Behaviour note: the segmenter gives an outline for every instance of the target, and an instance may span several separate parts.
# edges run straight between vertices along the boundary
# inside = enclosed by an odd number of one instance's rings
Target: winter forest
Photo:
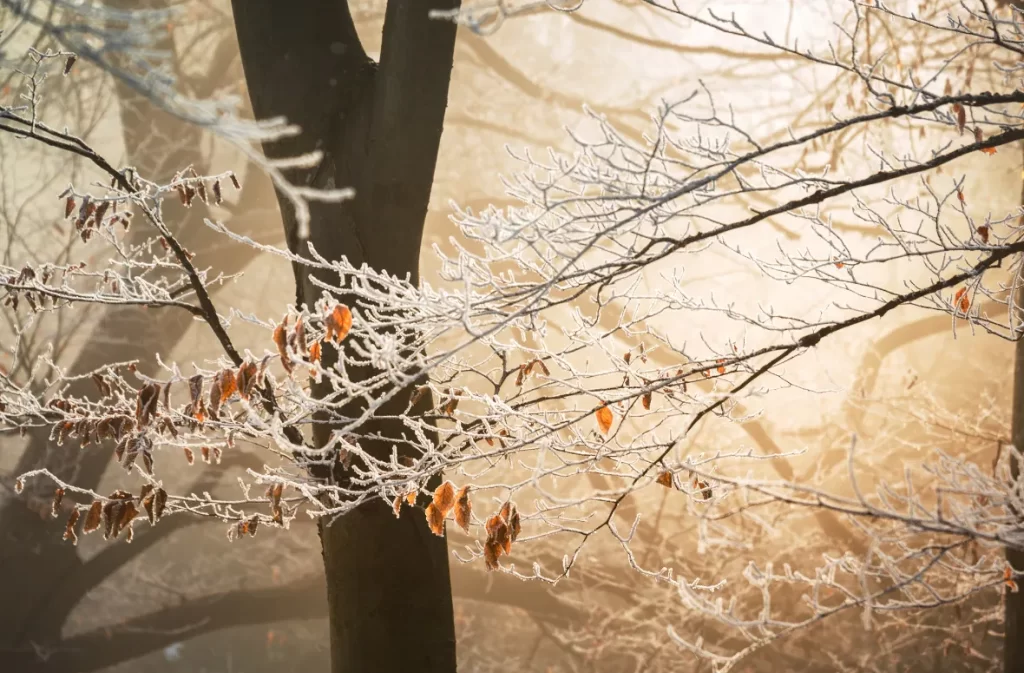
[[[1024,672],[1024,42],[1023,0],[0,0],[0,673],[571,673]]]

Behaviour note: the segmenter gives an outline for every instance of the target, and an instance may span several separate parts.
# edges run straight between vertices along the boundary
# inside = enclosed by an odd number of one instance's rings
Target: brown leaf
[[[352,326],[352,315],[350,309],[342,304],[337,304],[325,320],[326,330],[325,340],[334,340],[338,344],[346,338]]]
[[[294,329],[294,335],[297,353],[305,353],[308,348],[303,320],[300,317],[296,322]]]
[[[509,520],[510,538],[507,544],[507,553],[510,553],[511,547],[511,543],[517,540],[521,532],[521,524],[520,515],[514,503],[511,508],[511,514]]]
[[[426,508],[425,513],[428,525],[430,529],[435,535],[440,536],[444,535],[445,514],[431,503]]]
[[[450,481],[446,481],[436,489],[433,495],[433,504],[441,513],[442,517],[446,517],[455,504],[455,490],[453,485]]]
[[[190,466],[194,464],[194,454],[192,450],[188,447],[184,447],[183,449],[186,460]]]
[[[501,553],[501,545],[495,542],[487,542],[484,546],[484,558],[487,570],[490,571],[497,569],[499,566],[498,559]]]
[[[642,398],[642,405],[645,410],[650,410],[651,405],[652,401],[652,392],[649,391],[644,394]]]
[[[966,122],[966,112],[964,107],[959,103],[953,103],[952,110],[956,116],[956,120],[958,132],[962,135]]]
[[[146,427],[156,414],[160,391],[160,385],[153,383],[145,386],[138,392],[135,417],[139,427]]]
[[[58,487],[55,491],[51,506],[51,517],[56,518],[59,514],[61,505],[66,489]]]
[[[282,364],[286,372],[290,374],[293,368],[287,348],[287,344],[286,327],[288,318],[286,316],[284,321],[276,327],[273,333],[273,340],[277,347]]]
[[[984,243],[989,243],[990,227],[982,225],[984,226],[978,226],[976,230],[977,233]]]
[[[410,397],[409,403],[410,407],[414,407],[426,394],[430,392],[430,387],[426,385],[420,386],[415,389]]]
[[[392,504],[393,512],[396,518],[400,517],[402,501],[403,499],[401,495],[397,495],[394,499]]]
[[[80,510],[76,508],[72,510],[72,511],[67,520],[65,530],[63,536],[63,540],[72,542],[73,545],[77,545],[78,539],[75,531],[75,527],[80,517]]]
[[[166,505],[168,494],[161,488],[157,488],[153,495],[153,513],[151,519],[151,523],[156,523],[163,515]]]
[[[454,514],[455,521],[462,529],[468,533],[471,521],[472,505],[469,496],[470,486],[463,486],[458,492],[455,497]]]
[[[236,384],[240,397],[244,400],[248,400],[257,378],[257,364],[246,361],[240,366],[236,374]]]
[[[188,382],[191,402],[194,409],[199,405],[202,398],[203,386],[203,376],[198,374],[191,377]]]
[[[83,534],[88,534],[98,529],[101,523],[103,502],[97,500],[93,502],[89,509],[82,527]]]
[[[122,505],[117,526],[118,533],[126,529],[130,529],[130,523],[135,519],[138,514],[138,510],[133,502],[129,500]]]
[[[712,489],[709,483],[700,479],[695,477],[693,481],[693,486],[696,491],[696,493],[702,500],[706,501],[711,499],[713,495]]]
[[[92,378],[100,392],[101,397],[108,397],[111,393],[111,389],[104,376],[99,373],[93,373]]]
[[[673,482],[672,473],[668,471],[663,471],[658,474],[656,481],[657,485],[658,484],[668,488],[672,488]]]
[[[606,403],[596,411],[596,418],[600,431],[604,434],[608,434],[612,426],[614,418],[612,412],[608,407]]]

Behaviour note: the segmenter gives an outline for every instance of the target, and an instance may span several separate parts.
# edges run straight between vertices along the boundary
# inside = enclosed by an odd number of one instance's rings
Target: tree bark
[[[1004,673],[1024,673],[1024,591],[1005,592],[1004,655]],[[1018,450],[1024,451],[1024,339],[1018,333],[1015,345],[1015,366],[1012,397],[1012,418],[1011,441]],[[1007,549],[1007,561],[1016,572],[1024,571],[1024,551]],[[1013,488],[1020,489],[1021,465],[1012,453],[1010,469]],[[1024,306],[1024,289],[1016,297],[1017,306]],[[1024,185],[1022,185],[1021,200],[1024,204]],[[1024,144],[1022,144],[1022,159],[1024,159]],[[1018,518],[1024,513],[1016,512]]]
[[[455,24],[429,19],[428,10],[457,8],[459,0],[389,0],[386,11],[380,65],[371,62],[360,44],[346,0],[309,0],[301,5],[271,0],[232,0],[245,74],[255,115],[260,118],[283,116],[303,129],[300,136],[264,146],[269,157],[289,156],[318,149],[326,154],[317,169],[291,172],[292,181],[324,187],[355,187],[357,197],[343,204],[311,204],[310,240],[319,254],[418,280],[421,241],[445,113],[456,34]],[[446,672],[455,670],[454,621],[446,542],[430,533],[421,512],[406,508],[397,520],[386,505],[375,502],[321,527],[330,627],[332,670],[336,673]],[[320,292],[302,268],[296,267],[297,303],[313,306]],[[287,201],[280,199],[288,242],[295,252],[306,253],[304,242],[298,240],[294,214]],[[398,423],[380,422],[366,430],[397,439],[403,430]],[[398,394],[381,413],[400,413],[409,398]],[[387,456],[391,441],[362,448]],[[322,445],[331,431],[320,424],[313,440]]]

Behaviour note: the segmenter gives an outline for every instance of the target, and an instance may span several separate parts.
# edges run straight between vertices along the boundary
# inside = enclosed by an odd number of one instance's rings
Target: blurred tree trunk
[[[1004,673],[1024,673],[1024,590],[1015,593],[1005,592]],[[1013,389],[1011,441],[1018,450],[1024,451],[1024,339],[1019,334],[1015,346],[1015,367]],[[1024,571],[1024,552],[1013,550],[1007,550],[1007,561],[1016,572]],[[1015,488],[1019,489],[1018,484],[1021,474],[1021,465],[1011,453],[1011,478]],[[1024,290],[1020,290],[1016,299],[1017,307],[1024,306]],[[1022,185],[1021,201],[1024,205],[1024,185]],[[1024,163],[1024,144],[1022,144],[1022,163]],[[1023,513],[1017,513],[1018,518]]]
[[[294,156],[318,149],[325,154],[318,168],[291,173],[293,182],[321,187],[355,187],[357,197],[342,204],[311,204],[310,243],[327,259],[347,257],[350,262],[418,280],[421,241],[445,113],[457,26],[427,17],[430,10],[458,7],[459,0],[390,0],[386,8],[380,64],[372,62],[361,45],[346,0],[308,0],[299,4],[268,0],[233,0],[232,4],[246,78],[254,112],[258,118],[283,116],[303,129],[301,135],[264,145],[268,157]],[[336,673],[446,672],[455,670],[454,623],[446,541],[430,534],[421,512],[406,508],[397,520],[386,504],[375,501],[321,528],[330,624],[332,670]],[[297,302],[312,307],[321,294],[303,269],[296,267]],[[297,236],[294,214],[287,200],[279,198],[289,244],[295,252],[306,253]],[[398,439],[404,429],[398,422],[382,422],[365,430]],[[408,390],[380,410],[385,415],[402,413],[408,401]],[[386,456],[393,442],[380,442],[362,449]],[[322,446],[331,429],[320,423],[313,441]],[[354,378],[371,373],[349,372]]]
[[[58,646],[67,617],[82,597],[114,570],[89,566],[75,547],[61,540],[62,521],[51,522],[47,504],[53,488],[41,480],[27,484],[23,497],[5,498],[0,508],[0,578],[0,605],[19,607],[0,611],[0,662],[25,661],[25,667],[17,665],[14,670],[24,671],[47,655],[48,648]],[[201,130],[161,111],[127,85],[115,84],[127,162],[152,180],[169,179],[175,170],[193,164],[201,173],[205,162],[201,154]],[[112,362],[139,359],[141,371],[151,371],[154,353],[168,354],[192,324],[191,316],[147,313],[130,306],[107,309],[72,363],[64,363],[72,373],[87,372]],[[46,429],[31,431],[13,473],[44,467],[84,488],[96,488],[111,459],[111,445],[92,446],[80,452],[51,443]],[[202,202],[188,212],[172,202],[167,215],[186,246],[202,257],[223,242],[221,237],[202,224],[202,218],[210,215]],[[244,189],[238,208],[251,216],[238,218],[251,228],[277,210],[273,199],[256,179]],[[238,246],[232,254],[218,253],[217,266],[228,274],[242,270],[256,253]],[[120,0],[111,4],[128,9],[168,5],[167,0]],[[164,41],[153,47],[174,53],[173,35],[168,34]],[[141,239],[153,234],[142,225],[132,229],[132,236]],[[225,74],[228,70],[216,58],[209,71]],[[233,49],[217,55],[222,59],[235,58]],[[134,553],[120,554],[120,564],[132,559]],[[87,385],[76,393],[92,394],[93,388]],[[98,642],[97,646],[113,650],[115,644]],[[150,544],[144,543],[133,550],[139,554]],[[7,437],[3,442],[20,442],[17,437]],[[147,530],[135,543],[150,535]]]

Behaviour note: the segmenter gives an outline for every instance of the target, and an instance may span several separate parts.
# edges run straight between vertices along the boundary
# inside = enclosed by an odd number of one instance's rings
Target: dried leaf
[[[73,54],[66,59],[63,71],[63,75],[66,76],[70,73],[73,67],[77,60],[77,56]]]
[[[656,483],[663,486],[668,488],[672,488],[673,482],[672,473],[668,471],[662,471],[657,475]]]
[[[954,307],[966,315],[970,308],[970,299],[967,293],[967,288],[960,288],[955,295],[954,300]]]
[[[989,226],[978,226],[976,230],[977,233],[983,242],[987,244],[989,242],[990,230]]]
[[[313,362],[320,362],[322,353],[321,343],[318,341],[313,343],[309,349],[310,361]]]
[[[953,103],[952,110],[956,116],[956,120],[958,132],[962,135],[966,124],[966,112],[964,107],[959,103]]]
[[[80,510],[76,508],[72,510],[72,511],[67,520],[65,530],[63,536],[63,540],[72,542],[73,545],[77,545],[78,539],[75,531],[75,527],[80,517]]]
[[[411,490],[406,496],[406,500],[408,505],[413,506],[416,504],[417,494],[418,496],[418,490]]]
[[[468,533],[471,520],[472,506],[469,496],[470,486],[463,486],[458,492],[455,497],[454,514],[455,521],[462,529]]]
[[[338,344],[346,338],[352,326],[352,315],[350,309],[342,304],[337,304],[325,320],[326,330],[325,340],[334,340]]]
[[[151,519],[151,523],[156,523],[163,515],[166,505],[168,494],[161,488],[157,488],[153,495],[153,513]]]
[[[393,512],[396,518],[400,518],[402,500],[404,499],[400,495],[395,497],[392,504]]]
[[[652,401],[652,392],[649,391],[644,394],[642,398],[642,405],[645,410],[650,410],[651,405]]]
[[[153,383],[145,386],[138,392],[135,416],[136,420],[140,428],[147,426],[157,412],[157,406],[159,401],[160,385]]]
[[[446,517],[455,504],[455,490],[453,485],[450,481],[446,481],[436,489],[433,495],[433,500],[432,504],[441,512],[442,517]]]
[[[257,378],[257,367],[255,363],[245,362],[238,368],[236,375],[236,384],[240,397],[244,400],[248,400]]]
[[[58,487],[55,491],[51,506],[51,517],[56,518],[59,514],[61,505],[66,489]]]
[[[496,570],[499,566],[498,559],[501,553],[501,545],[494,542],[487,542],[484,546],[484,558],[486,567],[488,571]]]
[[[97,500],[93,502],[89,509],[82,527],[83,534],[88,534],[98,529],[101,523],[103,502]]]
[[[296,346],[296,350],[300,353],[305,353],[308,348],[303,320],[300,317],[296,322],[294,329],[294,337]]]
[[[192,450],[188,447],[184,447],[183,449],[186,460],[189,465],[194,465],[194,454]]]
[[[431,503],[427,507],[425,511],[427,522],[430,529],[435,535],[440,536],[444,535],[445,514]]]
[[[287,315],[285,320],[274,329],[273,336],[273,340],[277,347],[283,367],[288,374],[291,374],[293,368],[287,348],[287,337],[286,335]]]
[[[608,434],[612,426],[614,417],[610,408],[605,404],[597,410],[595,414],[600,431],[604,434]]]
[[[99,373],[93,373],[92,378],[100,393],[101,397],[108,397],[111,393],[111,389],[104,376]]]
[[[203,376],[197,374],[189,379],[188,383],[189,387],[190,397],[193,408],[197,407],[201,401],[203,389]]]

